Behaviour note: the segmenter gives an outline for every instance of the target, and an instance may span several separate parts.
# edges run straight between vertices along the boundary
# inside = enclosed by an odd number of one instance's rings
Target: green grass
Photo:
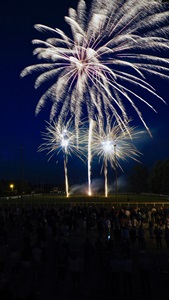
[[[64,205],[69,204],[73,205],[82,204],[90,205],[91,204],[114,205],[163,205],[161,204],[169,205],[169,196],[154,195],[142,194],[120,194],[116,195],[111,195],[106,198],[102,195],[89,196],[85,195],[73,195],[68,198],[66,196],[56,195],[35,195],[25,196],[21,198],[17,198],[13,199],[12,198],[6,199],[1,199],[0,202],[1,205],[7,204],[8,205],[13,205],[11,204],[18,205],[34,204],[43,205],[41,204],[48,205]]]

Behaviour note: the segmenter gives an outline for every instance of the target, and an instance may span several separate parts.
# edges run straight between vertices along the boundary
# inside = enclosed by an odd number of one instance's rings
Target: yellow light
[[[13,192],[14,184],[10,184],[10,187]]]

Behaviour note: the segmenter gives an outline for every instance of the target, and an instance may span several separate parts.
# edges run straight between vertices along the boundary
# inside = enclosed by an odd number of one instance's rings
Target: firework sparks
[[[73,127],[71,119],[66,125],[61,125],[54,121],[51,125],[51,123],[47,122],[46,130],[47,131],[42,133],[43,139],[45,142],[41,144],[38,151],[42,151],[46,150],[48,155],[50,155],[49,160],[56,154],[57,156],[61,151],[63,154],[64,160],[64,164],[65,182],[66,196],[69,197],[68,171],[67,169],[68,155],[74,154],[83,160],[84,153],[82,151],[79,144],[77,146],[76,141],[76,136]]]
[[[98,156],[99,160],[103,160],[101,172],[104,168],[105,184],[105,198],[108,194],[107,177],[107,167],[109,162],[111,166],[115,171],[116,179],[116,193],[117,191],[117,168],[120,168],[123,172],[123,169],[121,165],[121,161],[127,161],[127,158],[130,158],[138,162],[138,158],[141,154],[132,143],[133,139],[138,138],[143,132],[135,131],[135,127],[128,127],[128,131],[122,131],[119,125],[115,122],[111,125],[106,127],[106,130],[97,126],[99,125],[96,123],[93,129],[92,146],[92,156]]]
[[[92,193],[91,188],[91,165],[92,155],[91,150],[92,138],[93,124],[93,120],[90,120],[89,124],[88,139],[88,194],[90,197]]]
[[[88,193],[91,194],[91,164],[92,156],[96,153],[103,161],[105,179],[107,183],[107,165],[108,161],[113,168],[121,167],[119,160],[125,160],[127,156],[135,160],[138,153],[126,139],[131,139],[134,131],[129,127],[131,107],[138,116],[151,136],[151,133],[148,126],[142,115],[142,109],[146,106],[155,111],[154,98],[165,102],[148,80],[150,75],[169,79],[169,61],[168,57],[169,43],[168,35],[169,29],[169,6],[160,1],[146,0],[139,1],[135,0],[93,0],[90,11],[88,11],[84,0],[79,0],[77,10],[70,8],[65,20],[71,28],[72,36],[67,36],[62,30],[39,24],[34,25],[37,30],[46,34],[46,39],[42,40],[36,39],[32,41],[35,47],[34,54],[41,63],[23,69],[21,76],[25,76],[37,71],[37,77],[35,83],[35,88],[39,88],[48,82],[49,86],[38,102],[36,109],[37,115],[49,98],[52,102],[50,117],[50,122],[56,119],[56,128],[50,129],[45,137],[46,141],[41,148],[47,149],[49,155],[62,150],[67,158],[72,151],[77,151],[78,140],[81,135],[80,130],[80,122],[88,115]],[[67,124],[74,117],[74,134],[64,138],[59,135],[59,131],[63,132],[63,124]],[[67,159],[65,159],[64,164],[68,195]],[[94,147],[102,139],[101,146],[92,152]],[[93,122],[97,122],[97,132],[93,131]],[[58,137],[51,139],[54,131],[58,132]],[[112,127],[111,122],[112,117],[116,121],[116,125]],[[115,148],[116,154],[109,150]],[[116,155],[116,163],[112,158]],[[106,183],[105,190],[108,188]],[[76,143],[74,141],[76,135]]]
[[[144,120],[138,103],[146,105],[155,111],[153,105],[146,100],[156,97],[164,101],[156,92],[153,86],[147,82],[146,74],[168,78],[168,72],[169,60],[167,55],[169,48],[168,31],[169,33],[169,8],[167,4],[160,1],[146,0],[139,1],[133,0],[110,0],[106,1],[94,0],[89,13],[88,12],[84,0],[80,0],[78,4],[77,11],[71,8],[69,10],[69,15],[65,17],[65,21],[69,24],[72,32],[72,38],[68,37],[64,32],[57,28],[54,29],[40,24],[35,25],[36,30],[52,35],[45,40],[32,40],[35,47],[34,53],[41,62],[36,65],[30,66],[23,70],[20,76],[24,76],[35,71],[39,72],[35,84],[36,88],[40,87],[44,82],[49,81],[49,87],[39,100],[36,110],[37,115],[45,104],[46,100],[50,98],[53,102],[51,110],[51,121],[56,115],[61,123],[72,113],[75,117],[76,130],[78,131],[79,121],[83,117],[83,111],[87,112],[88,120],[97,118],[104,121],[113,115],[119,125],[127,128],[128,121],[127,102],[134,109],[150,134],[149,128]]]

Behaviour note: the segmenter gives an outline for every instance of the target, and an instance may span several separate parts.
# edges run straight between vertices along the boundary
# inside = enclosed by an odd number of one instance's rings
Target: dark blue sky
[[[62,182],[64,177],[63,170],[63,161],[59,160],[57,164],[55,162],[57,158],[47,162],[48,157],[45,152],[37,153],[37,148],[42,143],[41,133],[45,128],[45,120],[49,120],[50,104],[49,102],[37,117],[35,117],[35,108],[39,98],[39,94],[34,88],[34,77],[29,76],[22,79],[20,77],[20,73],[25,67],[37,62],[32,54],[33,47],[30,41],[38,36],[37,32],[33,27],[34,24],[39,23],[49,26],[57,27],[63,30],[67,30],[64,19],[70,6],[74,6],[77,1],[65,0],[63,5],[57,5],[58,1],[49,0],[45,1],[41,0],[17,1],[6,1],[1,8],[1,15],[0,19],[1,25],[1,67],[0,90],[0,135],[1,139],[0,148],[0,179],[15,180],[20,179],[20,174],[21,160],[24,173],[24,179],[35,183],[40,182],[51,182],[53,183]],[[159,93],[168,104],[168,106],[157,100],[155,107],[159,113],[156,113],[144,106],[143,111],[144,118],[153,135],[153,140],[146,132],[142,139],[138,141],[137,147],[144,155],[139,159],[150,168],[156,160],[169,158],[169,104],[168,98],[169,92],[169,81],[157,80],[153,84]],[[87,181],[87,167],[77,160],[71,159],[70,169],[72,183],[79,183]],[[21,158],[21,146],[22,148],[22,161]],[[44,35],[41,35],[42,40]]]

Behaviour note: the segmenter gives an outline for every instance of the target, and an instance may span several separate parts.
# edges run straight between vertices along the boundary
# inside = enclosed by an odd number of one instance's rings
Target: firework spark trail
[[[46,128],[46,132],[43,132],[42,135],[43,139],[45,142],[41,144],[38,150],[39,152],[43,151],[47,151],[47,155],[50,155],[49,160],[56,154],[57,156],[62,150],[63,154],[64,162],[65,186],[66,192],[66,196],[69,197],[69,192],[68,173],[67,164],[68,160],[68,156],[74,154],[77,156],[83,161],[84,153],[82,150],[80,145],[75,142],[77,142],[76,137],[75,131],[72,120],[70,119],[66,124],[61,126],[57,122],[53,121],[53,123],[46,122],[47,124]],[[81,141],[80,137],[78,141]]]
[[[120,126],[115,122],[109,124],[104,131],[103,127],[100,131],[100,127],[97,122],[93,127],[93,131],[91,147],[92,151],[92,157],[98,156],[100,162],[102,158],[102,166],[101,171],[104,170],[105,182],[105,198],[108,194],[108,188],[107,173],[108,161],[113,169],[114,169],[116,178],[116,196],[117,194],[117,169],[118,167],[123,171],[120,161],[127,161],[127,158],[130,158],[136,161],[138,161],[137,157],[141,155],[141,154],[136,148],[132,142],[135,139],[140,137],[143,131],[135,131],[135,127],[130,127],[128,123],[128,129],[126,132],[121,130]]]
[[[104,170],[105,184],[105,197],[109,196],[108,195],[108,188],[107,175],[107,160],[105,157],[104,164]]]
[[[64,165],[65,179],[65,185],[66,193],[66,197],[69,197],[69,187],[68,178],[67,163],[67,154],[65,150],[65,154],[64,157],[65,155],[64,160]]]
[[[116,199],[116,203],[117,201],[118,188],[117,177],[117,156],[116,149],[117,145],[115,143],[114,146],[114,159],[115,173],[115,185]]]
[[[91,165],[92,155],[91,151],[92,139],[93,123],[93,120],[90,120],[89,124],[88,139],[88,194],[90,197],[92,193],[91,188]]]
[[[78,4],[77,10],[70,8],[69,15],[65,17],[65,20],[71,28],[72,34],[71,38],[58,28],[54,29],[44,25],[37,24],[35,27],[38,31],[52,35],[52,37],[45,40],[33,40],[35,47],[34,54],[42,61],[41,63],[25,68],[21,74],[22,77],[37,70],[38,74],[35,84],[36,88],[41,86],[44,82],[49,81],[49,88],[42,96],[37,104],[36,115],[45,104],[46,101],[49,97],[53,102],[51,110],[51,121],[54,117],[58,118],[61,125],[70,115],[74,115],[76,131],[78,133],[79,121],[84,117],[83,113],[87,111],[88,119],[102,118],[106,122],[113,115],[120,126],[126,130],[130,116],[127,110],[127,102],[134,109],[146,128],[150,132],[147,124],[144,120],[140,109],[137,103],[144,104],[155,110],[152,104],[147,101],[148,96],[156,97],[164,101],[156,92],[151,84],[147,83],[146,74],[158,76],[162,78],[168,78],[169,62],[167,55],[169,48],[168,31],[169,33],[169,6],[160,1],[146,0],[139,1],[135,0],[110,0],[104,1],[98,0],[94,0],[91,6],[90,12],[88,12],[84,1],[80,0]]]

